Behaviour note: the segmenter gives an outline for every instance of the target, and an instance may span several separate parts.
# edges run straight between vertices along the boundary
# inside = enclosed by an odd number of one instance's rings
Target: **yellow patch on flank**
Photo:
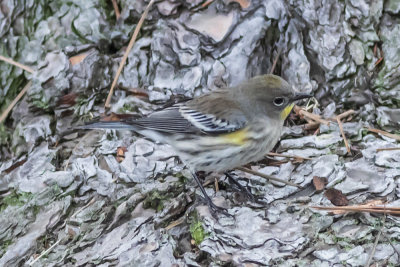
[[[246,143],[247,137],[247,128],[240,130],[230,133],[221,135],[220,137],[222,142],[231,143],[229,144],[238,145],[243,145]]]
[[[281,119],[284,120],[285,120],[290,113],[294,106],[294,103],[292,103],[286,107],[285,108],[281,113],[280,116],[281,114]]]

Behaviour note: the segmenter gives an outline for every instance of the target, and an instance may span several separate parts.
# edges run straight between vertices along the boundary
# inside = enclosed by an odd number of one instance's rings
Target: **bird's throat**
[[[285,120],[290,113],[294,106],[294,103],[289,104],[291,105],[286,106],[284,110],[282,111],[280,115],[282,120]]]

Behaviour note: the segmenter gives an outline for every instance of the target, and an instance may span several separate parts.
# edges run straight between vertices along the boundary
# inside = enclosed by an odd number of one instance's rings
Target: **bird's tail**
[[[91,121],[93,122],[89,122],[84,125],[80,126],[77,126],[76,129],[120,129],[135,130],[136,128],[135,126],[128,124],[124,122],[118,121]]]

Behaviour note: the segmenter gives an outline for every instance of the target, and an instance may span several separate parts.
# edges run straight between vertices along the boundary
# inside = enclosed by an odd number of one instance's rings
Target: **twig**
[[[147,6],[140,19],[137,25],[130,41],[121,61],[118,69],[111,86],[110,91],[106,100],[105,105],[106,108],[109,108],[111,99],[112,96],[119,77],[121,73],[126,61],[129,54],[135,42],[143,23],[148,14],[149,11],[155,0],[151,0]]]
[[[235,169],[237,169],[244,172],[259,176],[260,177],[273,181],[279,182],[284,184],[300,188],[301,190],[303,187],[297,184],[287,181],[264,174],[260,172],[256,171],[243,167],[239,167]]]
[[[28,264],[31,266],[35,263],[41,258],[49,252],[63,240],[62,238],[60,239],[56,241],[58,242],[56,242],[46,250],[43,252],[36,258],[32,261],[27,263]]]
[[[275,68],[278,60],[280,56],[281,52],[281,48],[279,46],[276,57],[275,58],[271,67],[271,69],[269,73],[272,74],[273,74]]]
[[[347,111],[342,113],[338,115],[331,119],[336,120],[339,118],[341,121],[344,118],[349,116],[350,115],[354,114],[356,112],[353,110],[349,110]]]
[[[293,158],[303,160],[312,160],[311,158],[303,157],[295,155],[287,155],[271,152],[270,152],[266,155],[271,156],[281,157],[288,158]]]
[[[218,192],[219,190],[218,180],[216,177],[214,181],[215,187],[215,191]]]
[[[371,261],[375,253],[376,249],[378,243],[384,227],[385,227],[386,215],[386,213],[385,212],[382,225],[376,238],[372,249],[367,262],[365,265],[365,267],[369,267],[371,263]]]
[[[94,196],[87,204],[76,211],[70,218],[73,218],[78,214],[84,209],[90,206],[95,202],[96,198]]]
[[[120,16],[120,13],[118,5],[116,0],[112,0],[113,7],[115,12],[116,18],[118,20]]]
[[[22,69],[31,73],[32,73],[36,72],[31,68],[27,66],[17,62],[13,60],[0,55],[0,60],[4,61],[10,64],[18,67]]]
[[[400,147],[394,147],[390,148],[380,148],[376,149],[377,152],[384,151],[389,151],[400,150]]]
[[[294,110],[299,114],[305,117],[307,117],[311,119],[316,122],[327,125],[331,124],[330,123],[330,122],[326,120],[321,118],[321,116],[311,113],[307,111],[296,105],[295,104]]]
[[[309,122],[306,124],[302,125],[304,128],[304,130],[310,130],[319,129],[320,123],[316,122]]]
[[[356,206],[340,206],[331,207],[315,206],[311,206],[311,208],[321,210],[325,210],[334,212],[338,213],[339,212],[343,213],[346,212],[361,212],[380,213],[384,213],[392,215],[400,215],[400,208],[394,208],[378,206],[370,206],[368,207],[364,205],[360,205]]]
[[[172,222],[166,227],[165,226],[165,230],[167,230],[167,231],[177,226],[178,225],[182,224],[185,220],[186,216],[183,216]]]
[[[383,61],[384,57],[381,57],[376,61],[375,66],[375,67]]]
[[[392,134],[382,130],[370,128],[366,129],[371,132],[377,133],[385,136],[396,140],[399,141],[400,141],[400,135]]]
[[[351,152],[347,139],[344,132],[342,123],[338,115],[336,119],[341,133],[341,134],[345,144],[347,152],[350,154]]]
[[[32,84],[32,83],[30,80],[20,92],[17,96],[6,109],[1,115],[0,118],[0,123],[2,123],[7,117],[9,113],[17,103],[23,96],[31,86]]]
[[[215,0],[208,0],[204,2],[201,6],[203,8],[207,7],[207,6],[213,2]]]

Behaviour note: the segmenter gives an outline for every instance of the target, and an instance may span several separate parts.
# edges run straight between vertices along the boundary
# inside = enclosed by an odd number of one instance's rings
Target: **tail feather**
[[[137,128],[134,126],[123,122],[117,121],[93,121],[95,122],[90,122],[84,125],[75,127],[78,129],[123,129],[134,130]]]

